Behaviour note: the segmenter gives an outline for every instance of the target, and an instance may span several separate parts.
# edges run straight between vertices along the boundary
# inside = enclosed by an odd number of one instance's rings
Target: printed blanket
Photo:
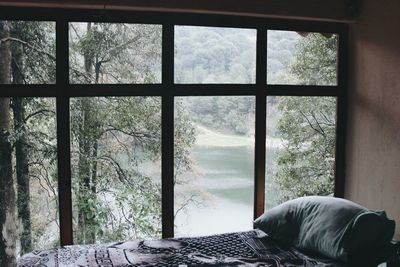
[[[95,245],[75,245],[47,250],[34,251],[19,258],[17,267],[30,267],[34,266],[47,267],[76,267],[80,266],[91,267],[97,266],[101,267],[158,266],[162,267],[179,266],[267,266],[273,267],[288,266],[309,266],[340,267],[340,263],[321,258],[308,256],[293,248],[281,246],[259,229],[246,232],[242,232],[190,238],[175,238],[155,240],[141,240]]]

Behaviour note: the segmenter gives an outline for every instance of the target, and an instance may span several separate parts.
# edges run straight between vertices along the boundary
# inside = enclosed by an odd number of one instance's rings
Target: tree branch
[[[12,41],[17,42],[23,44],[23,45],[28,47],[33,50],[35,50],[35,51],[46,55],[51,59],[55,61],[56,60],[55,56],[46,51],[43,50],[27,42],[17,38],[12,37],[8,37],[6,38],[0,39],[0,46],[3,42]]]
[[[156,138],[156,136],[148,133],[140,132],[131,132],[125,131],[121,129],[116,128],[112,126],[109,126],[110,128],[104,130],[103,133],[103,134],[109,132],[115,131],[120,132],[126,135],[136,138]]]
[[[323,136],[324,137],[326,137],[325,133],[319,122],[314,113],[315,112],[311,112],[311,116],[312,116],[316,124],[319,128],[321,133]]]
[[[325,134],[316,128],[314,126],[308,118],[307,115],[305,115],[301,110],[299,111],[301,115],[305,118],[307,122],[312,129],[319,134],[321,134],[323,137],[324,135]]]
[[[35,112],[30,114],[24,118],[24,122],[26,123],[29,119],[37,115],[42,114],[49,113],[54,114],[56,113],[52,110],[44,109],[40,109],[42,110],[39,110]]]

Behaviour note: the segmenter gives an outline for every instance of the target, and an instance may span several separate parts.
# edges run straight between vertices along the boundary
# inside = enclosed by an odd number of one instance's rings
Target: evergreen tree
[[[282,191],[282,200],[308,195],[329,195],[333,193],[334,179],[335,149],[336,109],[336,99],[329,97],[278,97],[278,109],[281,115],[277,126],[284,143],[284,148],[278,152],[277,161],[278,165],[275,178]],[[294,62],[289,66],[291,75],[298,81],[308,85],[331,85],[336,84],[336,53],[337,41],[336,36],[326,36],[315,33],[310,33],[305,38],[301,38],[296,46]]]

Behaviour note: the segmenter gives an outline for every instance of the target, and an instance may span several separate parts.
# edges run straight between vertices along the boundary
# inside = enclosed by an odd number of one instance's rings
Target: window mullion
[[[69,99],[66,93],[68,88],[69,80],[68,69],[69,71],[68,38],[68,22],[63,20],[56,21],[56,73],[57,95],[56,101],[57,109],[57,138],[58,174],[59,198],[60,237],[60,245],[69,245],[73,243],[72,214],[71,181],[70,134],[69,111]]]
[[[344,197],[345,185],[345,149],[346,127],[347,122],[346,118],[347,108],[347,103],[346,92],[348,84],[348,48],[348,33],[346,28],[341,31],[339,35],[339,42],[337,56],[338,54],[338,68],[338,82],[340,94],[337,98],[337,106],[336,121],[337,125],[336,132],[336,139],[335,162],[335,182],[334,195],[337,197]]]
[[[265,146],[266,140],[266,95],[265,91],[266,79],[266,63],[267,53],[266,55],[267,47],[267,31],[260,27],[257,32],[257,47],[256,70],[256,82],[257,88],[255,114],[255,161],[254,176],[255,181],[254,186],[255,186],[254,195],[254,218],[256,218],[264,212],[265,186],[265,165],[266,151]]]
[[[174,98],[172,93],[173,89],[174,69],[174,26],[171,24],[163,24],[162,41],[162,83],[165,88],[162,98],[162,181],[162,237],[165,238],[174,236],[174,155]]]

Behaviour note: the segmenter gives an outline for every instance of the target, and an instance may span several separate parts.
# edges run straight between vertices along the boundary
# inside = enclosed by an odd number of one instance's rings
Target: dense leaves
[[[255,82],[256,44],[256,31],[247,29],[239,29],[208,27],[175,26],[175,83],[190,83],[194,84],[203,83],[233,83],[246,84]]]
[[[161,136],[161,97],[99,97],[97,98],[77,98],[71,100],[72,155],[74,206],[74,221],[75,239],[77,243],[90,243],[160,236],[161,232],[161,182],[160,178]],[[138,25],[95,23],[71,23],[70,28],[72,33],[70,39],[70,57],[72,72],[71,79],[73,83],[160,83],[161,53],[161,27],[156,25]],[[177,141],[179,150],[176,164],[182,172],[190,168],[187,149],[193,143],[192,126],[183,116],[177,122],[184,130]]]
[[[43,98],[14,98],[3,98],[2,100],[10,103],[9,108],[2,111],[1,117],[9,118],[10,124],[8,140],[11,144],[12,170],[12,181],[15,185],[8,185],[8,190],[13,190],[16,197],[16,203],[10,197],[6,202],[0,201],[2,206],[15,211],[16,220],[12,222],[17,229],[15,233],[9,233],[9,239],[6,244],[12,239],[17,242],[17,246],[6,250],[11,255],[15,256],[29,251],[35,248],[51,246],[58,244],[59,236],[53,233],[58,229],[57,194],[56,149],[55,100]],[[55,82],[55,23],[47,22],[12,21],[1,21],[1,24],[8,24],[9,34],[0,40],[0,57],[4,58],[7,53],[11,55],[11,66],[2,65],[6,79],[0,79],[0,84],[6,83],[19,84],[42,84]],[[16,210],[9,207],[16,204]],[[2,180],[8,178],[1,175]],[[6,189],[0,186],[1,191]]]
[[[185,107],[191,119],[195,123],[200,124],[219,132],[242,135],[249,135],[254,134],[254,113],[255,109],[254,104],[254,97],[224,97],[214,96],[212,97],[196,97],[188,98],[185,102]]]
[[[71,100],[72,144],[73,190],[75,197],[75,234],[77,243],[100,242],[113,240],[117,237],[123,239],[159,235],[161,227],[160,177],[152,176],[151,172],[146,171],[145,165],[159,164],[160,154],[161,126],[160,97],[103,97],[101,98],[79,98]]]
[[[161,82],[161,26],[157,25],[131,24],[89,23],[69,23],[70,33],[70,79],[72,83],[157,83]]]
[[[332,34],[308,33],[302,32],[272,31],[268,31],[268,49],[267,72],[268,84],[313,85],[336,85],[337,51],[337,36]]]
[[[277,153],[277,168],[274,179],[280,187],[280,202],[295,197],[310,195],[328,195],[333,194],[334,182],[335,147],[336,113],[336,99],[332,97],[278,97],[278,109],[280,115],[277,126],[280,135],[284,143],[284,148]],[[321,84],[331,85],[336,83],[336,36],[324,36],[320,34],[311,33],[305,38],[300,38],[295,47],[294,60],[288,67],[292,76],[303,83],[312,85]]]
[[[55,23],[51,22],[25,21],[10,21],[11,29],[11,37],[10,41],[13,52],[13,83],[38,84],[55,83],[55,73],[56,69],[55,54]],[[16,48],[21,47],[22,50],[20,56],[16,52]],[[16,73],[23,76],[21,81],[16,81],[18,75]],[[17,57],[21,57],[21,61],[16,61]]]

